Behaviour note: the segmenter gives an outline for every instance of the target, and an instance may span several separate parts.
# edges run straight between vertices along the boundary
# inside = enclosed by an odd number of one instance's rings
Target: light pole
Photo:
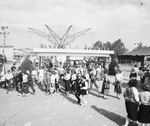
[[[8,26],[1,26],[2,32],[0,32],[0,34],[2,34],[4,38],[3,39],[3,56],[5,53],[6,40],[5,42],[6,39],[6,35],[10,34],[8,33],[10,32],[6,32],[6,29],[8,29]]]
[[[3,71],[4,73],[2,74],[5,74],[6,73],[5,64],[4,64],[6,59],[4,58],[6,58],[5,55],[5,48],[6,42],[5,44],[6,40],[5,42],[6,38],[6,34],[7,35],[10,33],[5,31],[7,30],[5,29],[8,29],[8,26],[1,26],[2,32],[1,30],[0,34],[2,34],[4,38],[3,39],[3,52],[2,59],[3,57],[2,62],[2,66],[3,68],[2,69],[4,70],[1,71],[0,70],[0,75],[1,73]]]

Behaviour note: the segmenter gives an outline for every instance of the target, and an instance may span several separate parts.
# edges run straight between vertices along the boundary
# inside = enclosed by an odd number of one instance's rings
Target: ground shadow
[[[114,122],[118,125],[119,125],[119,126],[124,124],[125,122],[125,118],[113,112],[106,110],[102,108],[99,108],[94,105],[92,105],[91,108],[92,108],[102,115]],[[129,123],[129,125],[127,126],[137,126],[137,124]]]
[[[65,88],[65,83],[63,79],[60,79],[60,83],[59,83],[61,87]]]
[[[104,96],[98,95],[102,93],[97,94],[93,92],[90,91],[89,94],[99,98],[104,98],[102,97]]]
[[[111,112],[107,110],[100,108],[99,108],[94,105],[92,105],[91,108],[92,108],[102,115],[106,117],[120,126],[121,125],[123,125],[125,121],[125,118],[119,115],[114,113],[115,112]]]
[[[114,98],[116,98],[116,96],[108,94],[107,96]]]
[[[77,100],[75,100],[68,96],[66,93],[63,89],[63,87],[60,91],[60,95],[61,95],[69,101],[73,103],[73,104],[77,104]],[[70,95],[71,95],[71,94],[70,93]],[[74,97],[75,97],[75,96],[74,95]]]
[[[61,95],[67,95],[64,88],[60,88],[60,90],[59,91]]]
[[[41,91],[45,92],[45,90],[43,86],[42,87],[41,83],[38,83],[36,84]]]

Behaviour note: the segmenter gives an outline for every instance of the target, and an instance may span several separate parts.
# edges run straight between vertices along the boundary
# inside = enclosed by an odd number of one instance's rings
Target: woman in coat
[[[130,80],[128,83],[128,86],[125,90],[123,95],[125,99],[125,104],[127,115],[127,117],[124,125],[122,126],[128,126],[129,122],[137,123],[138,117],[138,112],[139,98],[139,94],[137,88],[136,90],[137,80],[133,79],[134,80]]]

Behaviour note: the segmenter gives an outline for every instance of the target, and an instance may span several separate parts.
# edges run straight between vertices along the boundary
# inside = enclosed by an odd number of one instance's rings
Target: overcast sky
[[[76,32],[90,28],[91,28],[90,34],[84,37],[84,41],[82,38],[82,44],[78,42],[77,46],[84,45],[91,46],[94,42],[99,40],[105,43],[106,41],[113,42],[120,38],[125,43],[125,47],[131,50],[136,46],[135,43],[143,42],[143,46],[144,45],[150,46],[150,4],[150,0],[0,0],[0,25],[9,27],[8,31],[10,32],[6,39],[6,44],[13,45],[18,48],[21,47],[39,47],[40,43],[45,40],[40,37],[34,35],[28,34],[28,26],[37,29],[44,29],[46,24],[53,28],[53,29],[57,26],[63,26],[68,27],[72,25]],[[0,35],[0,44],[3,44],[2,40],[4,36]]]

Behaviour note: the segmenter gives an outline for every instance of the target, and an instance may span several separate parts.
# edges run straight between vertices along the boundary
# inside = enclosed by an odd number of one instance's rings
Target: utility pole
[[[10,34],[8,33],[10,32],[6,32],[6,29],[8,29],[8,26],[1,26],[2,32],[0,32],[0,34],[2,34],[4,38],[3,39],[3,55],[5,55],[5,51],[6,41],[6,35]]]
[[[3,72],[4,75],[6,73],[5,64],[5,52],[6,40],[6,36],[10,33],[5,31],[7,30],[5,29],[8,29],[8,26],[1,26],[2,31],[0,33],[1,34],[3,35],[3,49],[2,54],[3,52],[2,59],[3,57],[2,62],[2,67],[1,65],[2,69],[1,67],[2,71],[0,71],[0,75],[3,70],[4,74]],[[0,78],[1,78],[1,77],[0,76]]]

